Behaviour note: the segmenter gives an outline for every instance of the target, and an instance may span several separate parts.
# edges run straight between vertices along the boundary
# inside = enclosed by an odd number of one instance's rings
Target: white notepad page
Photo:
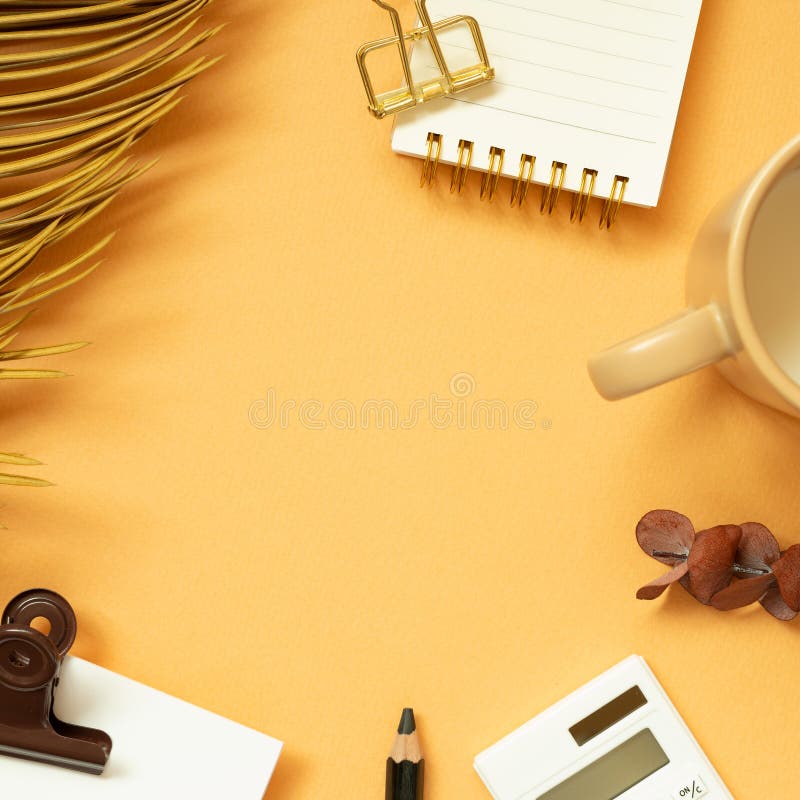
[[[194,800],[216,800],[231,798],[238,800],[261,800],[277,761],[282,745],[280,741],[77,658],[67,657],[64,662],[55,704],[56,715],[65,722],[102,729],[112,737],[113,745],[109,761],[103,774],[99,776],[81,773],[54,766],[0,755],[0,794],[5,798],[72,800],[151,800],[187,798]]]
[[[578,191],[584,167],[598,171],[595,196],[608,197],[615,175],[629,177],[624,201],[654,207],[659,198],[702,0],[429,0],[428,7],[434,21],[461,14],[474,16],[480,24],[496,75],[495,82],[456,96],[440,99],[398,115],[393,138],[394,151],[425,158],[429,131],[443,135],[441,162],[456,164],[460,139],[474,142],[473,168],[486,171],[491,146],[505,149],[503,174],[516,179],[522,154],[535,156],[534,182],[549,184],[553,160],[567,164],[565,188]],[[451,69],[477,63],[469,33],[462,26],[439,35]],[[416,45],[411,59],[415,75],[431,77],[438,70],[427,42]]]

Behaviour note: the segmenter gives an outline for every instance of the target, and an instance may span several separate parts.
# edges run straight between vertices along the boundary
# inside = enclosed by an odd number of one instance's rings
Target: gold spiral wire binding
[[[593,194],[597,176],[598,174],[597,170],[588,169],[584,168],[583,171],[579,191],[574,195],[572,205],[570,216],[570,222],[574,223],[576,219],[581,224],[588,210],[589,204]]]
[[[467,179],[473,156],[474,142],[462,139],[459,141],[458,160],[457,164],[453,168],[450,190],[451,194],[457,192],[461,194]]]
[[[624,176],[615,175],[611,191],[603,207],[599,223],[599,227],[609,229],[613,226],[615,222],[624,198],[625,193],[629,178]]]
[[[437,133],[429,132],[427,140],[427,154],[422,168],[422,172],[420,180],[420,188],[424,187],[426,183],[431,186],[435,178],[441,154],[442,146],[442,135]]]
[[[540,209],[541,214],[552,214],[556,207],[566,174],[567,166],[564,162],[552,161],[551,176],[549,185],[543,187]]]
[[[517,204],[519,208],[522,208],[527,196],[533,176],[536,157],[526,154],[522,154],[520,161],[520,166],[519,173],[512,190],[511,199],[511,207]]]
[[[493,201],[498,185],[501,176],[505,153],[505,150],[497,147],[491,147],[489,157],[489,163],[487,171],[482,182],[480,194],[480,199],[483,200],[488,198],[489,202]]]

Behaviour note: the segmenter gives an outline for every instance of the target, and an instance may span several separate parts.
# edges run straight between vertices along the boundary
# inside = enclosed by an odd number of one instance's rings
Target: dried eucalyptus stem
[[[696,533],[690,520],[678,512],[667,510],[654,510],[645,515],[637,525],[636,537],[644,552],[673,569],[638,590],[637,598],[651,600],[657,598],[673,583],[678,582],[699,601],[721,610],[731,610],[759,602],[771,614],[780,620],[792,620],[800,611],[800,545],[794,545],[783,552],[770,531],[763,524],[750,522],[739,525],[719,525]]]
[[[6,189],[0,199],[0,380],[62,377],[64,373],[54,370],[6,367],[6,363],[68,352],[84,346],[84,342],[10,350],[32,306],[89,275],[101,262],[96,258],[114,235],[106,235],[82,253],[64,263],[37,267],[45,250],[101,215],[120,189],[152,166],[131,162],[131,147],[179,102],[178,91],[219,59],[187,56],[220,29],[195,30],[199,14],[211,0],[172,0],[168,2],[121,0],[102,2],[87,0],[22,0],[0,4],[0,177]],[[0,471],[0,484],[43,486],[49,482]],[[17,453],[0,454],[0,464],[27,467],[40,463]]]

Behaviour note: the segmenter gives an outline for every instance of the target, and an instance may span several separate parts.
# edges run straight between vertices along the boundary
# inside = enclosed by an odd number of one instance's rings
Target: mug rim
[[[731,241],[728,253],[730,298],[731,308],[743,347],[764,377],[787,402],[795,408],[800,409],[800,385],[787,374],[770,353],[756,327],[747,298],[745,283],[745,266],[747,247],[755,218],[769,192],[791,163],[796,160],[800,166],[800,135],[797,135],[782,147],[762,166],[748,185],[743,198],[734,216]]]

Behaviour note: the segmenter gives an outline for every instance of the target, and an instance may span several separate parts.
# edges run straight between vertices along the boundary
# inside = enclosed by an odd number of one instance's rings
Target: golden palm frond
[[[52,485],[47,481],[40,479],[4,473],[0,473],[0,484],[35,486],[47,486]],[[33,466],[38,465],[42,462],[24,456],[20,454],[8,453],[0,453],[0,464],[8,464],[18,466]]]
[[[69,352],[84,346],[84,342],[10,350],[28,314],[15,315],[82,279],[99,266],[98,255],[114,235],[107,235],[77,256],[61,264],[38,267],[45,251],[100,215],[122,187],[151,167],[153,162],[141,166],[131,161],[130,148],[178,103],[180,88],[220,59],[188,56],[221,28],[198,29],[199,14],[212,0],[0,0],[0,181],[6,188],[0,199],[0,380],[60,377],[65,373],[53,370],[7,367],[6,363]],[[0,484],[47,486],[47,481],[0,472]],[[21,455],[0,453],[0,465],[31,466],[41,463]]]

